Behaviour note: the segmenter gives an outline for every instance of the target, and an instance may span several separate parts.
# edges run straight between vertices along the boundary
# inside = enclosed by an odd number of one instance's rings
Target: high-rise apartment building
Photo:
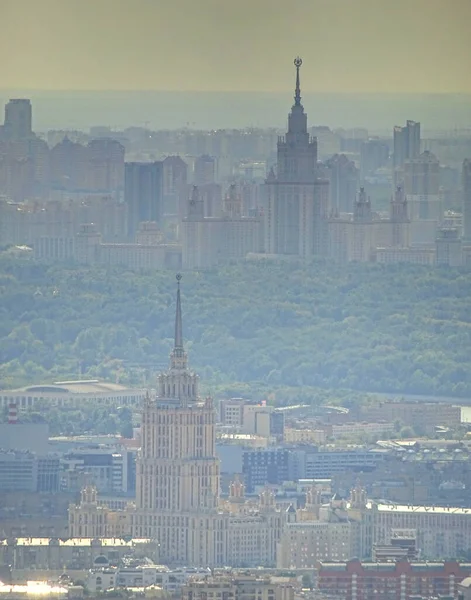
[[[416,158],[420,153],[420,145],[421,141],[420,130],[420,123],[410,120],[409,119],[404,127],[399,126],[395,126],[393,132],[393,141],[394,145],[393,156],[393,164],[395,169],[402,168],[406,160]]]
[[[215,158],[205,154],[195,159],[194,166],[194,184],[198,186],[206,185],[215,183],[216,179],[217,162]]]
[[[163,212],[167,215],[181,215],[180,204],[183,200],[184,195],[187,188],[188,166],[184,160],[179,156],[167,156],[163,162],[163,195],[164,203]]]
[[[138,230],[139,223],[146,221],[154,221],[160,224],[163,216],[163,162],[158,161],[150,163],[130,162],[125,164],[125,193],[124,198],[128,208],[128,237],[133,240]]]
[[[390,239],[389,246],[395,248],[406,248],[410,246],[410,221],[408,211],[408,200],[402,187],[398,186],[395,191],[395,194],[391,197],[390,210]]]
[[[66,136],[50,150],[50,181],[52,188],[67,190],[86,189],[88,157],[87,147],[81,144],[72,141]]]
[[[336,154],[326,161],[327,173],[329,180],[329,186],[330,208],[334,211],[351,213],[353,209],[358,189],[359,179],[359,174],[354,162],[349,159],[345,154]]]
[[[320,177],[317,164],[317,140],[309,135],[307,128],[307,117],[301,102],[300,79],[300,68],[303,61],[298,57],[294,62],[296,69],[296,84],[294,102],[288,118],[288,130],[285,136],[279,138],[277,148],[277,167],[276,174],[272,169],[266,181],[264,216],[265,253],[306,257],[325,254],[327,247],[327,225],[329,194],[329,180]]]
[[[108,138],[102,138],[89,141],[87,146],[88,154],[88,177],[87,188],[90,189],[104,191],[114,191],[121,190],[123,186],[124,176],[124,162],[125,150],[121,143],[116,140]]]
[[[370,139],[362,143],[360,150],[360,177],[362,182],[364,182],[366,178],[374,175],[376,171],[387,164],[389,156],[389,148],[388,144],[385,140],[377,139]]]
[[[411,221],[411,244],[434,243],[439,225],[443,219],[443,207],[439,192],[440,183],[439,162],[435,155],[428,150],[416,157],[407,159],[404,164],[404,190],[407,196],[409,211],[409,217]]]
[[[5,105],[5,115],[3,131],[3,136],[10,140],[16,141],[28,139],[32,137],[32,109],[30,99],[12,99]]]

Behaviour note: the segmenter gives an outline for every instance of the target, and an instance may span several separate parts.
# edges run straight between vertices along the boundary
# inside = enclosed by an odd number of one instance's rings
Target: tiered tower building
[[[271,489],[262,492],[258,506],[246,505],[241,489],[238,515],[219,499],[220,485],[220,464],[215,449],[215,412],[211,398],[200,400],[198,393],[198,376],[188,367],[188,359],[183,344],[182,315],[180,285],[181,275],[177,275],[177,293],[174,347],[170,356],[169,370],[159,375],[157,395],[154,399],[147,395],[143,410],[141,428],[141,451],[137,464],[136,509],[133,515],[132,532],[134,537],[146,536],[159,541],[161,561],[166,564],[205,566],[241,565],[245,564],[269,566],[275,564],[276,546],[281,534],[283,515],[276,507]]]
[[[142,443],[137,472],[136,501],[136,526],[159,541],[162,556],[169,562],[193,564],[202,562],[209,564],[217,564],[217,551],[223,555],[223,538],[218,545],[213,526],[208,524],[209,514],[217,510],[219,491],[219,461],[215,452],[215,412],[211,398],[200,402],[198,394],[198,376],[189,369],[187,355],[183,347],[180,283],[181,275],[177,275],[177,296],[174,347],[170,357],[170,368],[158,376],[158,396],[154,399],[147,395],[142,417]]]
[[[266,181],[264,214],[265,218],[265,253],[306,257],[326,254],[328,242],[327,224],[329,197],[329,187],[328,180],[320,177],[317,162],[317,140],[309,135],[307,128],[307,116],[301,103],[300,72],[302,61],[299,57],[294,60],[296,71],[296,83],[294,103],[288,118],[288,130],[285,136],[279,138],[277,148],[277,172],[271,171]]]

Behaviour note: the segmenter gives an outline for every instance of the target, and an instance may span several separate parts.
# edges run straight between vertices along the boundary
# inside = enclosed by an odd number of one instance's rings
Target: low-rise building
[[[9,566],[13,569],[74,570],[80,570],[117,564],[123,557],[130,556],[142,558],[147,557],[158,563],[158,543],[154,540],[145,538],[141,539],[137,538],[126,540],[120,537],[112,538],[71,538],[67,539],[53,538],[28,538],[0,539],[0,566]]]
[[[321,444],[326,443],[327,435],[325,429],[321,428],[317,429],[298,429],[291,427],[287,427],[284,431],[284,442],[290,444],[300,444],[304,443]]]
[[[361,552],[360,522],[350,517],[347,508],[347,502],[335,494],[327,505],[322,503],[322,488],[314,484],[307,490],[305,507],[297,511],[289,508],[289,517],[282,534],[277,551],[277,567],[291,569],[313,569],[319,561],[328,560],[343,561],[352,556],[358,556]]]
[[[134,455],[129,456],[125,446],[118,445],[109,447],[102,447],[98,446],[86,448],[78,448],[64,455],[61,459],[61,490],[66,491],[79,491],[81,486],[77,488],[77,484],[82,480],[88,479],[93,482],[101,494],[111,494],[128,493],[129,486],[128,468]]]
[[[36,453],[25,450],[4,450],[0,448],[0,492],[56,492],[59,490],[60,474],[60,458],[52,455],[38,456]]]
[[[0,598],[4,598],[10,600],[26,600],[40,598],[56,599],[69,598],[77,598],[82,597],[77,593],[75,596],[70,593],[70,588],[59,584],[52,584],[46,581],[29,581],[26,583],[17,583],[13,584],[0,582]],[[79,589],[83,592],[82,588]]]
[[[379,437],[391,434],[394,430],[394,424],[391,422],[349,422],[330,426],[326,426],[326,432],[334,438],[362,436],[377,436]]]
[[[454,562],[438,562],[434,563],[399,561],[401,562],[367,563],[355,559],[348,562],[320,562],[317,573],[317,591],[327,597],[331,597],[337,600],[372,600],[379,597],[395,600],[410,600],[420,598],[457,598],[458,582],[471,574],[471,564]]]
[[[424,247],[420,246],[413,247],[377,247],[374,253],[376,262],[386,264],[405,263],[425,265],[429,265],[430,266],[435,264],[436,254],[435,246]]]
[[[105,505],[99,505],[97,498],[97,491],[95,486],[89,485],[82,490],[80,503],[69,505],[69,535],[73,538],[121,537],[131,535],[132,527],[132,515],[135,507],[130,503],[123,509],[112,509]]]
[[[414,428],[417,427],[425,433],[434,433],[437,426],[444,426],[454,428],[461,426],[461,408],[452,404],[439,402],[428,402],[424,400],[419,402],[393,401],[387,401],[381,402],[373,406],[369,406],[361,410],[361,416],[364,420],[373,421],[384,420],[390,422],[399,421]]]
[[[190,580],[182,589],[182,600],[205,600],[209,598],[216,600],[250,600],[255,597],[258,600],[294,600],[294,588],[288,584],[278,584],[269,577],[258,577],[254,575],[236,575],[217,575],[209,577],[204,580],[198,579]]]
[[[422,559],[435,560],[445,556],[456,557],[464,556],[471,547],[471,509],[454,507],[401,505],[381,502],[369,502],[364,513],[370,513],[373,525],[373,544],[380,544],[388,543],[394,530],[409,528],[416,530],[417,534],[417,548]]]
[[[99,406],[140,406],[145,396],[144,390],[129,388],[120,384],[96,380],[78,380],[76,381],[63,381],[50,384],[35,385],[23,388],[11,390],[0,390],[0,406],[7,407],[11,404],[15,404],[20,409],[30,408],[42,402],[48,405],[60,407],[64,406],[73,407],[81,407],[85,402]]]

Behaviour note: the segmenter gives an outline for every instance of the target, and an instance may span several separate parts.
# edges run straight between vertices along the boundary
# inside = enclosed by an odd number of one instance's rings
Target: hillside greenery
[[[315,393],[324,400],[330,397],[324,390],[337,390],[344,399],[366,391],[401,395],[408,394],[471,397],[471,272],[409,265],[352,264],[345,266],[317,263],[306,265],[259,261],[225,267],[209,272],[185,273],[182,283],[185,343],[193,366],[209,392],[276,394],[277,401],[295,400],[310,401]],[[109,379],[135,385],[152,384],[156,371],[166,366],[172,343],[175,303],[175,273],[168,271],[137,273],[122,269],[85,268],[71,265],[46,265],[4,255],[0,259],[0,388],[81,377]]]

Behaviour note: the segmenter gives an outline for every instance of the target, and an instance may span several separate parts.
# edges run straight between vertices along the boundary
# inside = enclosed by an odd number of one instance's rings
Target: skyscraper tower
[[[328,181],[320,178],[317,163],[317,138],[311,138],[307,130],[307,118],[301,100],[300,78],[301,58],[297,57],[294,61],[296,76],[294,103],[288,118],[288,130],[285,136],[279,138],[277,148],[277,174],[270,174],[266,182],[265,191],[265,252],[269,254],[279,254],[305,257],[323,254],[327,249]]]
[[[124,200],[128,207],[128,236],[133,241],[138,229],[139,223],[146,221],[154,221],[161,224],[163,213],[163,162],[155,161],[157,162],[147,163],[131,162],[125,163],[125,186]]]
[[[408,120],[405,127],[395,126],[393,132],[393,141],[394,145],[393,154],[394,169],[402,168],[406,160],[415,158],[419,156],[420,152],[421,137],[420,132],[420,123],[410,120]]]
[[[398,186],[393,197],[391,198],[390,211],[391,237],[391,246],[396,247],[405,248],[410,246],[410,221],[408,215],[408,205],[406,196],[403,189],[399,186]]]
[[[224,556],[223,539],[219,542],[214,538],[217,528],[214,524],[219,493],[219,462],[215,450],[215,412],[211,399],[200,401],[198,394],[198,376],[189,369],[187,356],[183,344],[182,316],[180,286],[181,275],[177,275],[177,289],[174,346],[170,356],[170,368],[158,376],[158,393],[156,399],[146,398],[142,418],[142,444],[137,469],[135,534],[153,537],[159,541],[161,556],[167,563],[194,564],[218,564],[217,555]],[[211,516],[211,527],[208,520]]]
[[[11,99],[5,106],[4,133],[8,139],[15,141],[25,140],[32,137],[32,109],[30,99]]]

